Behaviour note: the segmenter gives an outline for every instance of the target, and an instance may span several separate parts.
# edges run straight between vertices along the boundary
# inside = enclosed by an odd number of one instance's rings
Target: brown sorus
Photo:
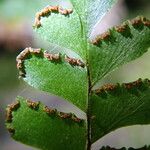
[[[21,71],[19,71],[19,79],[23,77],[24,79],[26,76],[25,71],[23,70]]]
[[[25,49],[17,56],[16,60],[17,62],[17,67],[18,69],[22,69],[23,68],[22,64],[25,58],[31,53],[36,54],[40,54],[41,50],[42,49],[34,49],[30,47]]]
[[[94,41],[93,39],[91,43],[94,45],[98,45],[100,41],[99,41],[95,39]]]
[[[8,128],[7,129],[11,135],[15,133],[15,129],[14,129],[10,127]]]
[[[11,122],[12,120],[13,115],[12,117],[12,111],[17,110],[20,106],[20,102],[18,101],[15,102],[7,106],[6,111],[6,121]]]
[[[125,32],[127,28],[127,24],[123,24],[125,25],[116,26],[115,29],[116,31],[122,33],[120,32]]]
[[[108,31],[101,34],[102,35],[97,36],[95,40],[94,40],[91,42],[95,45],[97,45],[103,40],[108,40],[110,37],[110,32]]]
[[[18,60],[17,63],[17,69],[22,69],[23,68],[22,63],[23,61],[22,60]]]
[[[9,107],[11,111],[18,109],[20,105],[20,103],[21,102],[17,101],[13,103],[9,105],[8,104],[8,109]]]
[[[144,21],[144,25],[148,27],[150,27],[150,21],[146,20],[148,21]]]
[[[76,117],[73,117],[72,120],[78,123],[80,123],[82,120]]]
[[[19,69],[20,70],[19,75],[19,77],[25,77],[25,72],[23,64],[24,61],[29,54],[40,54],[41,53],[41,49],[34,49],[30,47],[29,47],[25,49],[17,56],[16,60],[17,62],[17,69]]]
[[[34,25],[32,26],[39,28],[41,26],[41,22],[40,21],[41,17],[39,15],[38,17],[36,16],[34,23]]]
[[[46,50],[44,53],[44,57],[50,61],[55,60],[60,60],[60,54],[58,53],[59,54],[54,54],[48,53]]]
[[[110,32],[108,31],[106,32],[105,32],[102,34],[101,34],[99,38],[102,40],[107,40],[110,36]]]
[[[104,91],[104,89],[102,88],[98,89],[97,89],[93,92],[96,94],[98,94]]]
[[[50,13],[52,11],[48,8],[50,7],[46,7],[42,10],[44,11],[40,14],[42,15],[44,15]],[[42,14],[42,13],[43,13],[44,14]]]
[[[56,109],[52,109],[47,106],[45,106],[43,110],[48,114],[54,114],[58,111]]]
[[[16,59],[17,63],[17,68],[19,69],[23,69],[23,62],[25,58],[26,58],[29,53],[30,53],[28,48],[25,49],[18,55]]]
[[[26,100],[28,106],[33,109],[37,109],[39,106],[39,102],[32,101],[30,100]]]
[[[64,9],[61,7],[59,7],[59,13],[63,15],[67,15],[73,12],[73,10],[71,9]]]
[[[67,118],[71,118],[72,114],[70,113],[59,112],[58,114],[60,118],[66,119]]]
[[[79,123],[83,120],[82,119],[78,118],[73,114],[72,115],[72,120],[78,123]]]
[[[75,60],[77,61],[77,65],[83,68],[85,67],[85,64],[79,59]]]
[[[71,58],[65,55],[65,61],[72,65],[77,66],[79,66],[83,68],[85,67],[85,64],[79,59]]]
[[[138,86],[142,83],[142,79],[138,79],[138,80],[130,83],[126,83],[122,84],[126,87],[124,88],[130,89],[136,86]]]
[[[106,90],[112,90],[117,86],[113,84],[107,84],[103,86],[103,89]]]
[[[23,64],[23,61],[18,61],[17,64],[17,68],[19,71],[19,79],[21,77],[25,77],[25,72]]]
[[[132,20],[131,19],[131,24],[134,26],[140,25],[144,23],[142,22],[146,19],[142,17],[138,17],[136,18]]]
[[[30,52],[29,53],[29,48],[24,49],[18,56],[17,55],[16,61],[22,60],[21,61],[25,59],[26,57]]]
[[[7,108],[6,111],[6,121],[8,122],[12,122],[12,112],[10,108]]]
[[[34,49],[30,47],[28,49],[30,53],[36,54],[40,54],[41,53],[41,49]]]
[[[70,9],[63,9],[62,7],[58,6],[48,6],[46,7],[40,11],[41,12],[36,13],[34,25],[36,27],[40,27],[41,25],[41,21],[40,23],[41,17],[43,17],[47,15],[52,12],[57,12],[63,15],[68,15],[74,11]]]
[[[46,6],[50,9],[48,10],[53,12],[54,11],[58,11],[59,10],[59,6]]]
[[[117,85],[111,84],[107,84],[103,86],[99,89],[95,90],[95,93],[98,94],[104,91],[110,91],[116,88]]]

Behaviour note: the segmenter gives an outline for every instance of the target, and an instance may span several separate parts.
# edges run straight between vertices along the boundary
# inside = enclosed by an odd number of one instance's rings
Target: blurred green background
[[[12,140],[6,130],[4,124],[5,113],[5,109],[6,105],[10,103],[14,100],[17,95],[24,95],[30,97],[39,98],[45,99],[45,103],[51,98],[51,102],[54,102],[57,98],[55,97],[50,97],[41,92],[35,91],[18,78],[18,74],[16,68],[16,64],[15,59],[18,54],[22,50],[26,47],[44,47],[48,48],[50,45],[40,39],[33,33],[32,29],[32,25],[34,18],[35,13],[47,5],[51,5],[58,4],[64,2],[64,1],[59,0],[0,0],[0,65],[0,150],[33,150],[33,148],[23,145]],[[111,11],[102,21],[103,23],[95,28],[95,33],[102,32],[108,28],[121,22],[127,19],[133,18],[138,15],[144,15],[150,19],[150,0],[119,0],[118,4]],[[150,126],[135,126],[127,128],[120,129],[108,135],[99,141],[94,144],[93,150],[98,150],[98,146],[108,145],[116,147],[128,146],[132,146],[136,148],[142,146],[146,144],[150,144]],[[102,81],[98,84],[108,83],[125,82],[133,81],[139,78],[150,78],[150,50],[139,59],[121,67],[117,70],[110,74]]]

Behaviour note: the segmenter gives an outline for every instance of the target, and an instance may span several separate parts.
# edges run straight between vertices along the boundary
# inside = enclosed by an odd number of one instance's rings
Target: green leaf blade
[[[86,37],[89,37],[92,32],[92,31],[98,22],[101,21],[104,16],[112,7],[117,1],[118,0],[93,0],[95,1],[91,0],[81,0],[83,1],[77,0],[70,0],[76,10],[76,11],[79,15],[81,19],[83,24]]]
[[[142,17],[138,18],[136,18],[132,23],[130,22],[127,23],[112,29],[98,37],[94,42],[95,46],[91,45],[89,45],[90,52],[89,56],[90,72],[91,76],[92,84],[93,85],[105,76],[110,72],[122,65],[131,61],[138,58],[146,52],[150,46],[150,27],[144,24],[149,23],[149,20],[143,21],[145,19]],[[139,21],[139,25],[135,26],[133,24],[134,21]]]
[[[116,129],[127,126],[139,124],[143,125],[146,124],[150,124],[150,84],[149,80],[141,81],[143,80],[139,80],[137,81],[132,83],[120,85],[108,85],[104,86],[99,90],[95,91],[91,96],[91,114],[93,117],[92,121],[91,119],[92,138],[92,142],[94,142],[99,139],[99,138]],[[96,92],[97,94],[94,93]]]
[[[85,111],[87,107],[87,98],[88,92],[87,71],[86,67],[83,67],[69,64],[65,59],[64,55],[60,55],[60,56],[59,60],[49,60],[43,56],[44,52],[42,50],[41,54],[31,54],[29,53],[27,57],[20,61],[23,61],[21,69],[22,68],[24,68],[24,75],[23,79],[30,85],[40,90],[59,96],[71,102],[76,105],[81,109]],[[47,55],[56,55],[50,53]],[[25,49],[22,53],[23,53],[27,50]]]
[[[53,113],[51,114],[47,114],[44,110],[45,106],[41,104],[40,103],[37,109],[30,108],[24,98],[18,96],[17,100],[19,100],[20,105],[18,109],[13,111],[12,113],[13,119],[12,117],[12,122],[6,124],[9,131],[11,126],[11,130],[14,129],[14,134],[13,132],[12,137],[16,140],[28,145],[39,148],[43,150],[48,150],[53,149],[57,150],[62,149],[66,149],[70,150],[72,149],[76,150],[77,149],[81,150],[85,149],[86,143],[86,124],[84,119],[80,122],[76,122],[70,118],[61,118],[59,114],[60,112]]]
[[[64,15],[58,12],[53,12],[42,17],[41,18],[40,23],[41,21],[41,26],[39,27],[35,27],[35,30],[42,38],[43,39],[51,43],[52,44],[56,44],[63,47],[71,50],[77,53],[81,57],[85,60],[86,56],[86,51],[85,49],[86,41],[83,36],[82,26],[78,15],[74,9],[73,7],[73,12],[67,15]],[[68,9],[63,9],[66,10]]]
[[[71,3],[73,7],[73,12],[67,15],[62,15],[64,14],[59,13],[59,11],[48,13],[42,16],[40,22],[41,22],[41,26],[37,28],[36,26],[35,31],[45,40],[46,40],[50,42],[50,43],[57,44],[60,46],[67,48],[74,51],[78,54],[85,60],[87,59],[87,37],[89,37],[89,33],[91,33],[94,26],[98,21],[102,19],[102,18],[107,12],[115,3],[118,0],[110,0],[108,1],[104,0],[88,1],[85,0],[81,1],[83,2],[79,1],[70,0]],[[99,6],[100,7],[95,7],[95,6]]]
[[[88,25],[89,33],[91,33],[93,29],[96,25],[96,24],[102,20],[102,19],[106,14],[113,6],[114,5],[116,4],[117,0],[98,0],[92,1],[94,0],[87,0],[89,1],[88,6],[89,11],[88,14]]]

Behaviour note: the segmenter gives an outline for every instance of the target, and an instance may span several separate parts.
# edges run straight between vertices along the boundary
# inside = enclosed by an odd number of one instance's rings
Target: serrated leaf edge
[[[111,31],[115,31],[114,30],[119,33],[124,33],[129,31],[131,25],[132,26],[135,28],[138,28],[138,26],[143,25],[147,27],[150,27],[150,20],[149,20],[142,16],[139,16],[135,18],[130,21],[129,20],[118,26],[112,27],[114,28],[109,29],[109,31],[107,31],[99,35],[94,39],[90,41],[91,44],[96,45],[100,45],[102,42],[108,40],[106,41],[111,41],[112,37],[111,33],[113,32]]]
[[[121,88],[122,87],[129,90],[133,88],[135,88],[141,85],[146,84],[150,87],[150,80],[148,79],[142,80],[141,78],[133,82],[127,83],[126,83],[118,84],[120,83],[116,84],[106,84],[101,87],[97,89],[92,91],[92,93],[97,94],[95,95],[99,95],[103,93],[103,92],[108,93],[106,92],[112,91],[120,87]]]
[[[83,68],[85,67],[85,64],[79,59],[72,58],[66,55],[65,55],[64,59],[63,57],[61,57],[60,53],[54,54],[50,53],[46,51],[43,52],[43,50],[39,48],[40,49],[36,49],[29,47],[27,48],[26,48],[17,56],[16,60],[17,64],[17,68],[19,71],[19,77],[24,77],[22,78],[26,77],[26,75],[24,63],[25,60],[30,58],[30,56],[34,55],[38,57],[39,57],[39,56],[48,60],[49,61],[59,63],[62,61],[63,58],[65,62],[69,63],[72,67],[75,66]]]
[[[56,110],[58,109],[51,108],[47,106],[44,105],[43,107],[43,111],[49,116],[54,116],[59,118],[60,119],[67,119],[71,120],[76,123],[81,124],[82,124],[83,120],[83,119],[77,117],[75,114],[71,113],[67,113]],[[13,112],[18,110],[21,107],[19,98],[16,101],[11,104],[7,106],[6,111],[6,120],[7,128],[11,135],[13,135],[15,133],[15,129],[12,127],[10,127],[10,125],[13,121]],[[33,110],[36,111],[39,109],[40,103],[40,102],[33,101],[29,99],[27,99],[26,102],[27,107],[28,107]]]
[[[35,20],[33,27],[36,28],[38,28],[42,26],[41,21],[40,23],[41,17],[44,17],[50,15],[50,13],[59,13],[63,15],[67,16],[73,12],[73,10],[71,9],[64,9],[60,6],[47,6],[39,12],[36,13]]]

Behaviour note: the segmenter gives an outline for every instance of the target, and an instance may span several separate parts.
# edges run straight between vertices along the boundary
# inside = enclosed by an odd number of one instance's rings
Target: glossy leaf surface
[[[40,55],[33,54],[27,57],[23,62],[25,74],[24,80],[30,85],[34,87],[43,91],[57,95],[71,102],[76,105],[80,108],[85,111],[86,109],[86,104],[88,87],[87,76],[87,72],[86,67],[74,66],[65,61],[65,59],[63,55],[61,55],[59,60],[51,60],[51,61],[45,58],[43,53],[42,51]]]

